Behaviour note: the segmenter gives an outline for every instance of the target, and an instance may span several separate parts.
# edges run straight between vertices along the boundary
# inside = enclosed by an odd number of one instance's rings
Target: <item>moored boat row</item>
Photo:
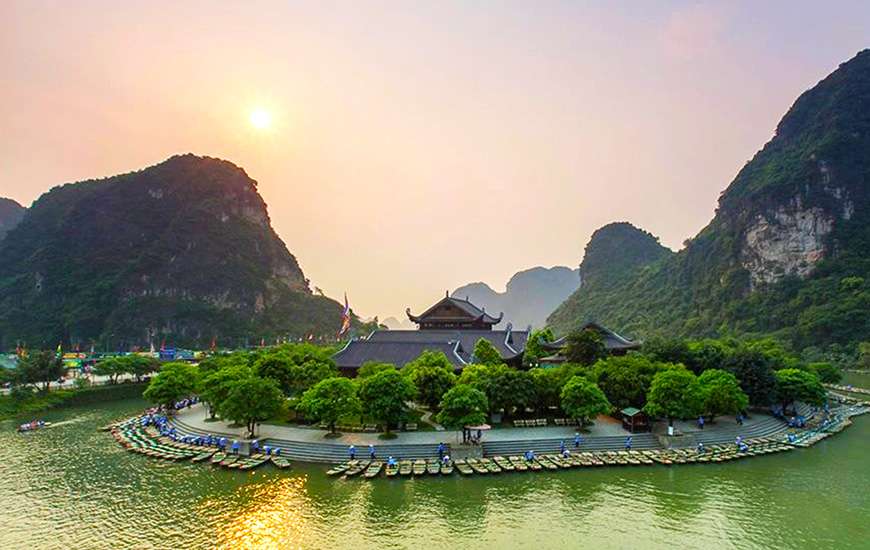
[[[182,442],[160,434],[153,426],[143,426],[137,416],[128,420],[116,423],[107,427],[115,439],[127,450],[155,458],[174,461],[189,460],[195,463],[206,462],[229,469],[244,471],[255,469],[269,462],[281,470],[291,467],[290,461],[280,456],[257,453],[246,456],[227,452],[223,449]]]

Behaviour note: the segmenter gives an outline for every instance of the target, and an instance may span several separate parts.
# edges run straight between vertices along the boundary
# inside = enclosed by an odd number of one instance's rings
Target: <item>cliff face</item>
[[[141,345],[163,339],[179,343],[204,344],[213,338],[234,339],[333,331],[338,324],[341,306],[329,299],[313,296],[297,262],[271,227],[265,204],[256,189],[256,183],[231,162],[183,154],[141,171],[103,179],[64,185],[53,189],[36,201],[25,220],[0,245],[0,339],[7,348],[17,340],[32,342],[85,342],[102,339]]]
[[[18,224],[24,216],[26,209],[14,200],[4,198],[0,198],[0,241],[2,241],[6,234]]]
[[[835,343],[850,344],[870,338],[870,193],[867,186],[870,173],[870,51],[863,51],[800,97],[778,125],[774,137],[748,162],[721,196],[715,218],[680,253],[655,262],[608,289],[583,288],[571,300],[575,306],[567,312],[562,307],[549,320],[563,331],[589,315],[639,336],[661,333],[698,336],[740,333],[777,335],[799,347]]]
[[[504,324],[510,322],[516,330],[525,330],[528,326],[539,327],[543,326],[548,315],[581,284],[577,269],[560,266],[551,268],[536,267],[516,273],[508,282],[504,293],[497,292],[484,283],[480,282],[465,285],[452,292],[452,296],[468,299],[475,304],[494,314],[504,312]]]

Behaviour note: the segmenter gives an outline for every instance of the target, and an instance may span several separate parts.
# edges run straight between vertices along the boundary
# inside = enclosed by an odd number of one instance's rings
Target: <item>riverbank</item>
[[[34,392],[26,396],[6,395],[0,396],[0,420],[6,420],[16,418],[23,415],[34,414],[57,408],[78,405],[83,405],[136,398],[140,398],[147,384],[143,383],[123,383],[124,384],[94,386],[78,389],[65,389],[48,392]]]
[[[79,548],[113,550],[162,547],[198,550],[223,548],[400,549],[433,546],[447,550],[521,548],[551,550],[589,546],[607,549],[643,547],[649,549],[728,547],[755,550],[771,548],[857,550],[866,546],[866,523],[870,513],[870,495],[861,488],[870,485],[866,457],[870,450],[870,416],[855,418],[853,426],[813,447],[709,466],[578,468],[560,470],[549,475],[501,474],[497,476],[431,476],[403,479],[342,480],[326,476],[324,465],[296,462],[287,470],[265,467],[245,473],[183,461],[171,463],[128,452],[97,427],[138,414],[148,405],[142,400],[108,402],[105,407],[68,407],[45,413],[53,428],[21,436],[9,422],[0,433],[5,463],[0,472],[0,545],[4,548]]]

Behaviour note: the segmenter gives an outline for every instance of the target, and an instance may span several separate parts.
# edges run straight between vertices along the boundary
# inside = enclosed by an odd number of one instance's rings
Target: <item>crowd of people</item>
[[[237,439],[230,440],[226,437],[213,435],[179,435],[177,429],[169,423],[168,418],[158,407],[149,410],[140,418],[141,427],[154,426],[162,436],[170,438],[174,441],[186,444],[207,447],[214,447],[223,452],[228,452],[232,454],[240,454],[242,443]],[[281,456],[281,447],[261,446],[259,440],[250,441],[250,453],[262,453],[268,456]],[[181,404],[192,400],[184,400],[175,405],[176,409],[188,406],[194,403]]]

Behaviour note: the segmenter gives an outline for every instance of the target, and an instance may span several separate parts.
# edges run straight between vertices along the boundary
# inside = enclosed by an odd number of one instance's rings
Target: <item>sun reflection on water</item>
[[[234,497],[242,504],[237,508],[228,508],[217,521],[219,526],[215,548],[261,550],[272,549],[303,548],[302,541],[306,534],[306,519],[304,513],[310,502],[306,492],[307,475],[294,477],[279,477],[263,483],[252,483],[239,486]],[[200,506],[205,509],[220,507],[223,503],[206,500]]]

